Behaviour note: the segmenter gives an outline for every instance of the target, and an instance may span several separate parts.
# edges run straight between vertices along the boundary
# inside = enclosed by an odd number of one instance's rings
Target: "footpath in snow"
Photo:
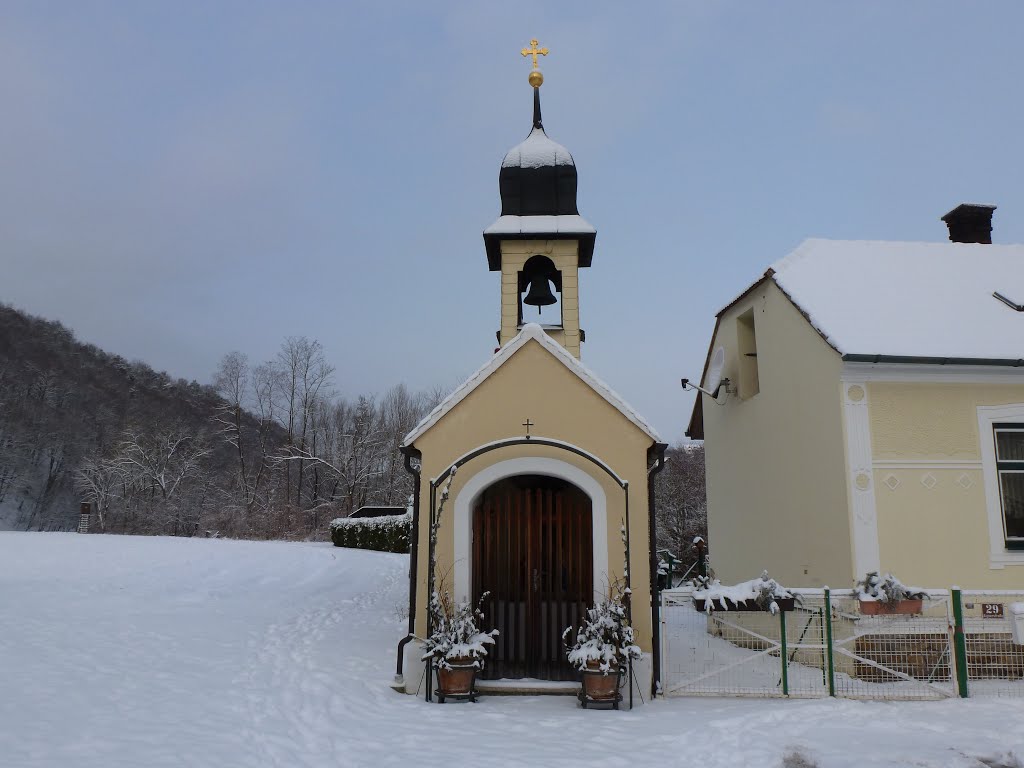
[[[654,702],[630,712],[579,710],[571,697],[483,697],[480,702],[437,705],[391,691],[395,646],[405,627],[407,556],[338,549],[321,544],[0,532],[0,767],[5,768],[209,768],[376,766],[588,766],[699,766],[703,768],[928,766],[1024,768],[1024,700],[888,702],[683,698]]]

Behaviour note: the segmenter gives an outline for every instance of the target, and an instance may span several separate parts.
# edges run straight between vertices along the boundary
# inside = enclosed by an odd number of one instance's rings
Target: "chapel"
[[[577,170],[571,152],[548,137],[542,120],[537,56],[548,54],[533,41],[522,55],[531,56],[532,120],[527,138],[507,152],[499,169],[500,216],[482,232],[487,266],[500,280],[498,347],[491,357],[405,437],[401,450],[415,481],[410,571],[409,631],[398,647],[396,685],[411,694],[431,687],[419,647],[429,632],[428,596],[446,589],[458,600],[482,601],[487,626],[499,630],[477,687],[508,687],[520,691],[569,689],[579,677],[566,661],[562,638],[564,628],[578,625],[587,608],[600,601],[615,581],[628,587],[630,620],[644,658],[633,664],[627,684],[645,696],[658,685],[657,608],[650,590],[656,575],[653,477],[663,467],[665,445],[652,427],[580,361],[586,336],[580,324],[580,271],[593,265],[597,230],[578,213]],[[436,520],[436,538],[429,534]]]

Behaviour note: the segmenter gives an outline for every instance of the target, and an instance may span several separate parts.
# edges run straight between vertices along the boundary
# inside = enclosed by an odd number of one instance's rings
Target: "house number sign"
[[[984,617],[1004,617],[1004,607],[1002,603],[982,603],[982,613]]]

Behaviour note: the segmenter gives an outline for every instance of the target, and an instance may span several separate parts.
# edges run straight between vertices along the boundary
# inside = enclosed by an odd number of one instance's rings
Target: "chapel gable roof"
[[[550,337],[539,324],[531,323],[524,326],[518,334],[496,352],[492,358],[468,378],[425,417],[403,440],[404,446],[410,446],[486,380],[515,354],[521,348],[531,340],[535,341],[600,396],[655,442],[662,442],[656,431],[624,400],[561,345]]]

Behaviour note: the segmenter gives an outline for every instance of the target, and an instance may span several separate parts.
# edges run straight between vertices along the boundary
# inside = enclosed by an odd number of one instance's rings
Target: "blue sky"
[[[499,277],[487,271],[481,232],[499,213],[497,176],[502,156],[530,129],[529,63],[517,53],[534,36],[552,52],[542,63],[544,122],[550,136],[570,148],[579,169],[579,211],[599,229],[593,267],[581,275],[583,360],[671,439],[681,438],[693,402],[678,380],[699,375],[717,309],[806,237],[943,241],[947,235],[938,217],[961,201],[996,203],[994,242],[1024,242],[1022,57],[1024,6],[1016,2],[823,2],[513,3],[37,2],[0,4],[0,301],[67,323],[82,339],[179,376],[208,381],[222,354],[238,348],[256,361],[270,358],[286,335],[306,335],[323,341],[343,394],[380,391],[401,380],[413,388],[454,385],[489,357],[498,323]]]

